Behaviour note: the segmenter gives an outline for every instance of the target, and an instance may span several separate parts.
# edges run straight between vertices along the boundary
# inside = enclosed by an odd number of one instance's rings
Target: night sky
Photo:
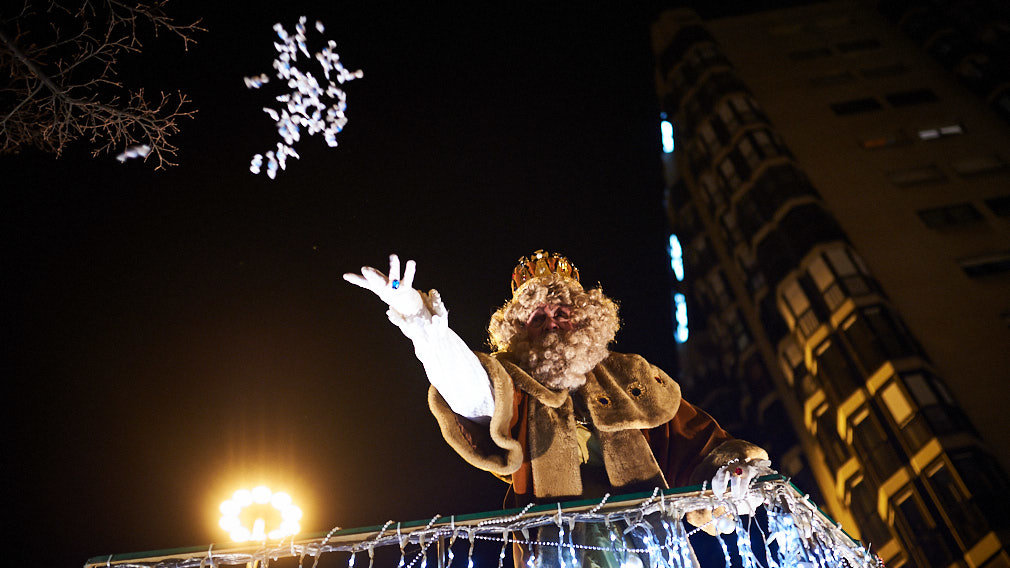
[[[4,463],[7,521],[16,526],[2,563],[29,566],[79,566],[93,556],[227,541],[217,524],[217,505],[239,487],[262,483],[291,492],[306,511],[303,533],[499,508],[507,485],[466,464],[445,445],[426,406],[427,381],[408,341],[386,320],[380,300],[340,279],[366,263],[385,270],[390,252],[418,261],[416,287],[439,289],[450,311],[450,324],[472,348],[487,349],[486,319],[509,295],[509,275],[518,258],[539,248],[562,251],[580,268],[584,284],[597,284],[621,303],[624,324],[614,350],[640,353],[674,374],[658,122],[648,26],[656,11],[497,6],[462,10],[402,3],[399,7],[289,1],[207,8],[200,3],[173,7],[182,21],[200,15],[207,30],[188,52],[167,36],[128,64],[127,83],[188,92],[200,113],[181,125],[179,166],[158,172],[138,161],[120,165],[110,155],[92,159],[86,144],[72,145],[60,159],[32,152],[0,158],[5,340],[8,351]],[[274,181],[247,171],[251,155],[272,149],[278,139],[271,121],[260,111],[280,89],[246,90],[241,77],[270,71],[274,22],[291,28],[302,14],[323,21],[347,67],[364,69],[364,79],[347,84],[349,122],[334,150],[314,136],[295,145],[301,157]]]

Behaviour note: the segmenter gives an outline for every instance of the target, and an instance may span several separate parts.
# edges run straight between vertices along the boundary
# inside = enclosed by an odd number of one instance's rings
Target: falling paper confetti
[[[151,151],[151,146],[144,144],[142,145],[136,145],[128,147],[121,153],[116,156],[116,158],[120,163],[124,163],[128,159],[140,157],[146,157]]]
[[[324,48],[312,56],[307,48],[306,25],[307,18],[303,16],[299,20],[292,36],[279,22],[273,27],[281,43],[273,42],[279,56],[272,62],[277,78],[291,90],[274,98],[281,104],[279,108],[264,107],[263,111],[276,123],[278,133],[282,139],[274,150],[255,155],[250,162],[250,172],[260,174],[265,162],[267,175],[272,179],[276,177],[278,169],[285,170],[287,157],[300,158],[291,146],[300,140],[303,128],[310,135],[321,133],[328,146],[337,147],[336,135],[346,126],[346,93],[337,85],[363,77],[362,70],[350,71],[345,68],[335,50],[336,43],[330,39]],[[325,85],[311,73],[302,71],[297,65],[300,53],[305,59],[314,58],[321,65]],[[267,74],[243,78],[247,88],[256,89],[269,82]],[[317,20],[314,28],[321,34],[326,28]]]

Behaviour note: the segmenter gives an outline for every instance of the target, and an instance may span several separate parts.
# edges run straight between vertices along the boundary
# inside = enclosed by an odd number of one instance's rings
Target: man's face
[[[569,331],[573,329],[573,325],[571,321],[571,306],[555,304],[542,304],[533,311],[526,322],[526,330],[529,340],[535,343],[546,334],[560,330]]]

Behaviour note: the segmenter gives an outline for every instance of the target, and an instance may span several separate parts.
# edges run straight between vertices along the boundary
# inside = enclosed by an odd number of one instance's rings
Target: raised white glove
[[[389,276],[369,266],[362,267],[360,275],[353,273],[344,274],[343,278],[349,282],[372,292],[390,306],[386,316],[414,343],[415,353],[424,366],[428,378],[454,412],[469,419],[488,424],[494,411],[494,400],[487,374],[476,357],[465,344],[447,325],[448,313],[435,289],[423,294],[412,288],[416,265],[412,259],[405,264],[402,280],[400,276],[400,260],[394,253],[390,258]]]
[[[369,266],[362,267],[360,275],[353,273],[344,273],[343,278],[347,281],[374,293],[392,309],[401,316],[406,317],[417,315],[428,312],[423,299],[418,291],[412,287],[416,266],[414,260],[407,260],[401,280],[400,271],[400,260],[396,254],[390,254],[389,276],[374,268]]]

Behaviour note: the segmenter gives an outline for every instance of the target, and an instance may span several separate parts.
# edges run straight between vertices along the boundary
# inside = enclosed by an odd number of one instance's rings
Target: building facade
[[[998,111],[998,95],[985,103],[887,17],[898,9],[843,0],[706,22],[689,10],[665,11],[653,27],[657,87],[664,123],[664,162],[675,265],[681,263],[674,295],[681,324],[681,379],[686,392],[735,431],[767,446],[782,472],[794,477],[799,486],[816,487],[831,513],[873,548],[889,566],[1010,566],[1010,523],[1003,512],[1009,504],[1010,411],[1010,210],[1010,128]]]

